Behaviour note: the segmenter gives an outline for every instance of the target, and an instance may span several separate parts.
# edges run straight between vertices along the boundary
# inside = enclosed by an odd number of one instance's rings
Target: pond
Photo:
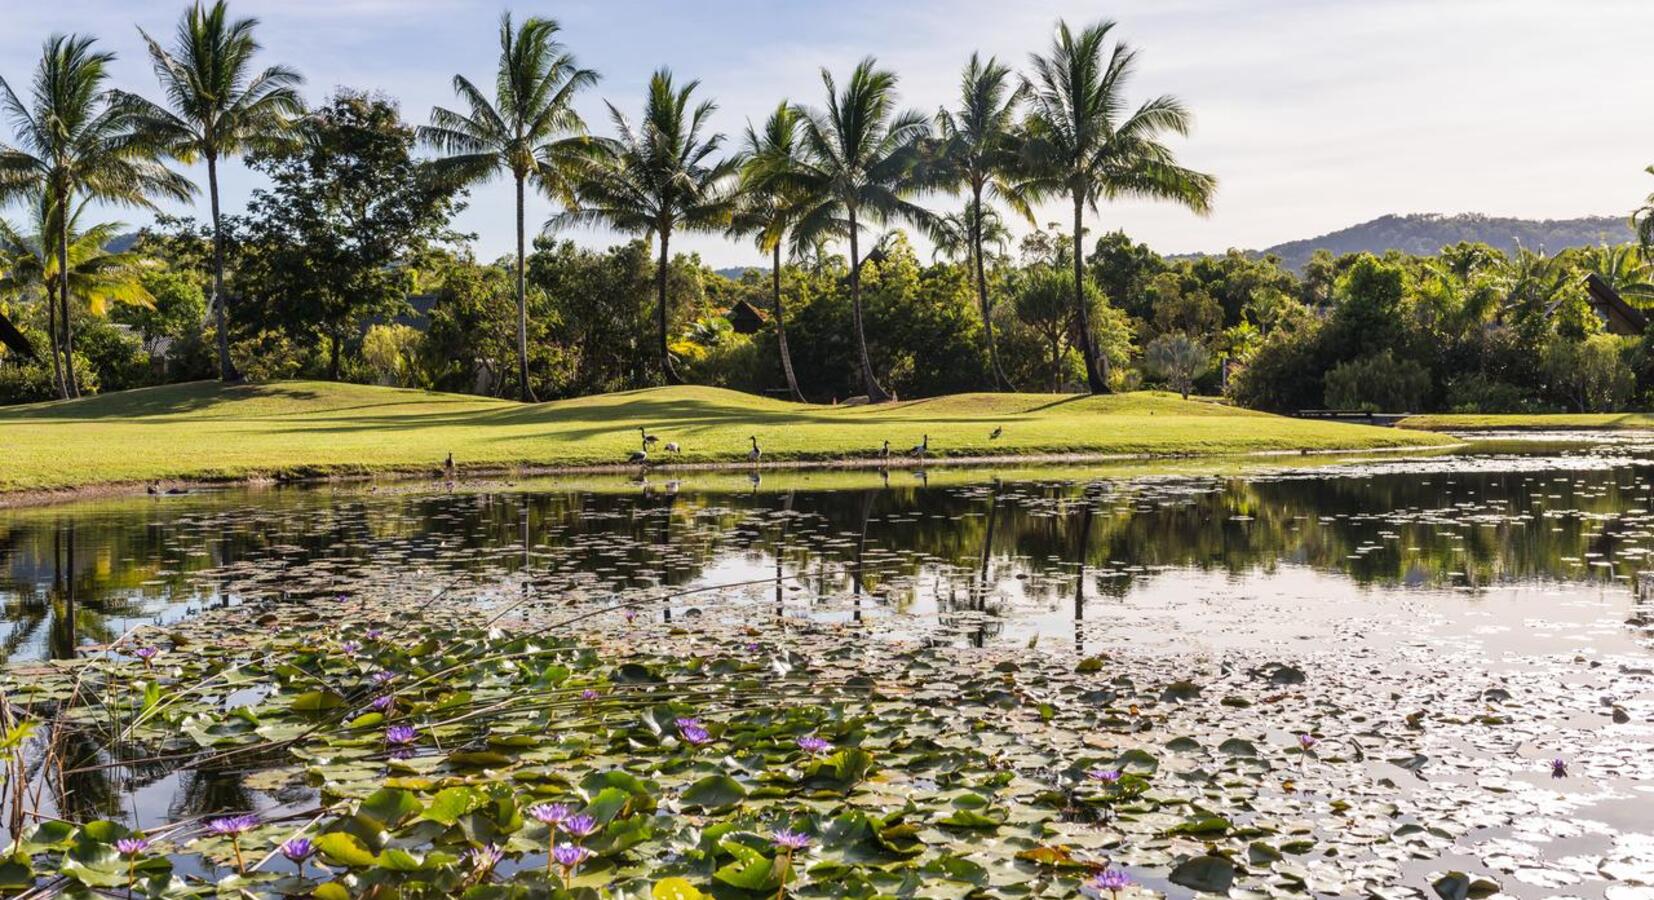
[[[921,802],[953,802],[912,870],[984,895],[1069,895],[1081,875],[1121,866],[1139,890],[1186,896],[1198,889],[1275,894],[1468,895],[1654,897],[1654,823],[1642,814],[1654,769],[1654,622],[1634,588],[1654,544],[1654,439],[1558,434],[1509,439],[1487,434],[1437,455],[1122,464],[1109,468],[697,473],[443,485],[401,483],[228,489],[0,511],[0,654],[23,681],[73,657],[137,665],[115,642],[134,628],[171,635],[172,655],[217,635],[311,629],[336,633],[420,615],[418,634],[561,627],[558,639],[623,646],[666,667],[714,649],[783,668],[831,658],[855,680],[900,672],[910,729],[932,711],[984,708],[974,741],[1003,749],[981,763],[1034,782],[1093,753],[1147,779],[1096,822],[1071,811],[1036,823],[1039,792],[975,781],[968,799],[925,765],[897,766],[907,745],[858,737]],[[150,831],[220,813],[258,811],[271,821],[397,783],[424,802],[441,785],[482,783],[450,754],[437,782],[429,766],[363,770],[360,748],[304,749],[308,778],[281,751],[309,734],[262,712],[283,689],[227,679],[210,711],[254,710],[267,741],[228,767],[156,749],[164,734],[130,754],[112,744],[80,749],[101,761],[41,792],[27,813]],[[677,759],[649,764],[661,783],[649,805],[735,817],[757,814],[766,774]],[[825,858],[841,820],[800,823],[822,858],[790,881],[778,851],[766,850],[766,873],[704,879],[701,890],[826,893],[846,862]],[[578,867],[592,890],[634,876],[660,884],[660,859],[699,872],[687,843],[634,872],[619,862],[649,841],[614,838],[611,850]],[[168,883],[177,888],[234,876],[224,847],[179,831]],[[427,883],[437,893],[513,884],[555,861],[523,844],[478,881]],[[844,786],[830,811],[819,786],[788,815],[843,816],[869,789]],[[1037,711],[1027,726],[993,727],[1000,680]],[[465,843],[455,833],[409,838],[429,872]],[[308,893],[291,866],[276,858],[257,890]],[[710,778],[737,783],[739,802],[683,802]],[[726,839],[702,869],[758,864]],[[333,846],[324,861],[356,892],[349,855]],[[1086,660],[1106,660],[1114,678],[1088,685]],[[955,852],[990,832],[1005,851]],[[1055,862],[1052,847],[1089,849],[1095,858]],[[78,837],[27,845],[48,859]],[[1018,733],[1041,755],[1013,766]],[[172,728],[200,727],[206,708],[170,720]],[[619,669],[591,682],[618,691]],[[736,745],[736,721],[713,736]],[[384,869],[388,845],[365,856]]]

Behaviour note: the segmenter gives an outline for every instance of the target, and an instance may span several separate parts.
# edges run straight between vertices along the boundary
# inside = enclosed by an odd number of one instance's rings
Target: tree
[[[1211,356],[1206,347],[1182,331],[1159,335],[1146,346],[1144,355],[1146,365],[1162,377],[1187,400],[1195,380],[1210,368]]]
[[[658,352],[663,379],[669,384],[682,383],[671,360],[668,335],[670,238],[675,229],[710,231],[728,226],[735,197],[730,183],[739,166],[739,159],[714,159],[723,142],[723,134],[706,132],[716,104],[711,101],[690,105],[698,80],[678,88],[669,69],[660,69],[652,76],[642,120],[637,128],[613,104],[608,105],[619,138],[598,140],[599,154],[580,180],[576,190],[581,206],[552,217],[548,230],[568,224],[607,224],[617,230],[659,239],[659,259],[656,273],[657,293]]]
[[[215,318],[220,379],[231,382],[238,377],[230,357],[224,276],[224,245],[218,179],[218,161],[250,152],[271,152],[291,144],[304,106],[297,90],[303,79],[294,69],[275,65],[253,74],[253,57],[261,47],[253,35],[258,19],[229,20],[226,0],[216,0],[209,10],[197,0],[179,21],[172,50],[168,50],[140,29],[165,96],[166,107],[131,95],[122,95],[149,141],[183,164],[206,162],[213,234],[212,290],[209,302]]]
[[[156,161],[160,149],[144,136],[132,104],[104,86],[113,54],[94,50],[92,37],[54,35],[46,41],[27,103],[0,77],[0,107],[13,122],[16,145],[0,144],[0,204],[32,194],[42,197],[52,210],[45,221],[59,223],[52,237],[60,271],[68,269],[70,239],[68,222],[73,216],[56,211],[73,210],[78,201],[87,199],[129,206],[149,207],[157,196],[183,201],[191,196],[194,186]],[[80,395],[72,363],[73,340],[68,281],[59,282],[58,308],[61,314],[61,351],[67,364],[61,375],[60,396]]]
[[[1631,222],[1638,235],[1641,251],[1645,260],[1654,265],[1654,193],[1650,193],[1645,200],[1645,204],[1633,214]],[[1654,175],[1654,166],[1650,166],[1645,170],[1649,175]]]
[[[525,268],[525,187],[530,184],[567,207],[575,205],[574,181],[592,149],[584,123],[572,106],[576,93],[597,83],[597,73],[581,67],[556,38],[560,26],[551,19],[530,18],[514,31],[509,13],[500,22],[500,51],[494,103],[465,77],[456,75],[452,87],[469,108],[467,115],[439,107],[432,110],[431,124],[419,130],[421,140],[449,155],[442,163],[467,183],[487,181],[503,171],[510,171],[515,186],[518,392],[520,400],[534,400],[529,384]]]
[[[1061,21],[1050,53],[1031,57],[1034,76],[1026,82],[1032,108],[1023,158],[1033,175],[1021,187],[1031,199],[1065,195],[1072,203],[1075,247],[1082,246],[1084,209],[1097,210],[1100,200],[1133,197],[1167,200],[1181,204],[1200,214],[1208,211],[1216,179],[1180,165],[1161,138],[1165,134],[1187,135],[1192,118],[1180,101],[1167,95],[1150,100],[1122,119],[1126,105],[1123,93],[1135,67],[1136,52],[1117,41],[1104,62],[1104,45],[1115,24],[1105,20],[1076,34]],[[1074,294],[1080,342],[1091,393],[1108,391],[1106,363],[1096,349],[1081,286],[1084,280],[1083,253],[1072,254],[1075,277]]]
[[[1581,255],[1584,268],[1600,277],[1621,296],[1635,304],[1646,305],[1654,301],[1654,265],[1646,261],[1639,253],[1638,249],[1630,245],[1600,245],[1586,249]]]
[[[774,325],[784,378],[791,398],[800,402],[804,400],[796,378],[786,336],[782,290],[782,248],[800,202],[787,182],[798,164],[798,113],[784,100],[769,116],[761,132],[749,123],[743,149],[740,198],[731,223],[732,233],[752,235],[759,249],[772,255],[771,281]]]
[[[306,120],[302,150],[252,157],[252,165],[271,180],[271,188],[254,191],[241,237],[242,259],[237,278],[257,301],[250,310],[254,325],[300,337],[319,336],[327,342],[329,378],[339,379],[345,340],[356,335],[367,318],[400,312],[411,286],[410,267],[433,243],[448,239],[447,222],[458,209],[458,184],[434,163],[413,159],[415,136],[388,99],[342,90]]]
[[[1015,312],[1019,320],[1037,334],[1048,349],[1048,358],[1051,393],[1059,392],[1063,379],[1063,359],[1068,350],[1064,344],[1073,333],[1074,309],[1072,298],[1072,277],[1056,267],[1040,266],[1028,271],[1013,295]],[[1087,284],[1088,290],[1095,294],[1096,287]]]
[[[974,52],[961,76],[957,109],[939,111],[936,120],[940,143],[937,154],[940,167],[940,182],[952,189],[966,192],[968,200],[965,212],[968,250],[996,388],[1014,390],[1000,363],[993,333],[992,308],[983,256],[988,222],[985,196],[999,200],[1032,221],[1032,213],[1011,177],[1019,158],[1019,134],[1015,120],[1025,87],[1015,84],[1011,70],[991,57],[985,62]]]
[[[897,76],[879,68],[870,56],[855,68],[841,93],[827,70],[821,72],[828,99],[824,110],[799,107],[805,155],[788,181],[807,199],[794,226],[795,239],[804,244],[821,237],[846,238],[849,244],[852,315],[863,385],[871,402],[883,402],[891,399],[875,375],[867,346],[861,295],[860,231],[864,222],[882,223],[901,218],[928,230],[935,219],[932,214],[906,199],[921,187],[915,172],[919,145],[930,133],[928,120],[919,112],[895,110]]]

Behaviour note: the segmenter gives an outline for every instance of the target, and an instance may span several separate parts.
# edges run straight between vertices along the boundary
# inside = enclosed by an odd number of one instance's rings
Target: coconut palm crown
[[[1108,391],[1106,361],[1097,353],[1082,289],[1085,274],[1083,244],[1085,210],[1097,211],[1100,201],[1127,198],[1169,200],[1202,214],[1208,211],[1216,185],[1213,176],[1181,166],[1162,136],[1188,134],[1193,117],[1178,98],[1162,95],[1130,110],[1124,95],[1135,69],[1136,52],[1120,41],[1106,47],[1116,23],[1104,20],[1077,32],[1061,21],[1049,53],[1031,56],[1026,88],[1030,105],[1023,156],[1026,178],[1019,187],[1032,201],[1063,196],[1073,204],[1074,290],[1077,325],[1090,390],[1096,394]]]
[[[795,241],[803,246],[823,236],[848,240],[853,323],[856,334],[862,379],[870,402],[884,402],[891,396],[878,382],[867,346],[861,297],[860,240],[862,229],[900,219],[929,231],[937,217],[908,199],[924,186],[919,175],[920,145],[931,133],[929,118],[916,111],[896,110],[896,74],[879,68],[871,56],[859,62],[841,91],[829,70],[821,71],[828,102],[824,109],[799,107],[804,152],[796,169],[782,180],[805,199],[794,224]]]
[[[0,204],[34,194],[56,211],[73,210],[78,202],[86,199],[126,206],[151,207],[156,196],[185,201],[194,193],[193,184],[157,161],[162,149],[147,137],[133,106],[123,95],[106,87],[113,54],[95,50],[92,37],[55,35],[46,40],[27,99],[0,77],[0,108],[12,123],[13,143],[0,143]],[[73,336],[69,296],[60,280],[57,300],[62,330],[53,342],[67,360],[72,360]],[[52,237],[61,270],[68,268],[70,238],[64,215],[54,212],[46,221],[60,223]],[[80,395],[72,364],[64,366],[58,391],[64,396]]]
[[[618,137],[597,139],[600,152],[578,183],[579,207],[554,216],[547,224],[548,231],[572,225],[604,225],[659,241],[656,273],[658,349],[662,374],[667,384],[682,383],[670,356],[668,277],[671,237],[676,230],[717,231],[729,226],[736,198],[734,180],[740,164],[739,158],[716,158],[725,136],[709,132],[709,122],[717,107],[712,101],[693,102],[698,80],[677,86],[669,69],[659,69],[652,75],[642,118],[636,124],[611,103],[608,108]]]
[[[588,161],[592,149],[585,123],[572,106],[577,93],[598,83],[597,72],[581,67],[557,37],[561,27],[552,19],[530,18],[514,29],[510,14],[505,14],[499,28],[500,50],[493,101],[464,76],[455,75],[452,87],[469,111],[463,113],[436,106],[432,111],[431,124],[418,130],[421,141],[447,155],[441,164],[467,182],[484,182],[508,171],[515,186],[516,232],[515,290],[518,312],[517,342],[519,399],[533,399],[528,377],[525,260],[525,192],[530,185],[567,208],[575,205],[574,180]]]

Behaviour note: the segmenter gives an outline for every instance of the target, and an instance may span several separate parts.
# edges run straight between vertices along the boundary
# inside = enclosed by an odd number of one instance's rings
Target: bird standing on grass
[[[1003,426],[996,426],[990,434],[990,440],[996,440],[1002,436],[1003,432]]]
[[[928,434],[924,434],[921,444],[917,445],[910,450],[908,455],[915,458],[922,458],[928,454]]]
[[[633,451],[628,458],[628,463],[639,464],[647,464],[648,459],[647,444],[645,443],[643,447],[638,450]]]
[[[669,453],[676,454],[681,453],[680,445],[676,442],[669,442],[664,445],[664,450]]]
[[[645,428],[640,426],[639,429],[645,450],[651,445],[659,441],[658,436],[648,433]]]
[[[748,454],[748,460],[756,465],[759,462],[762,454],[755,436],[750,436],[751,448]]]
[[[888,439],[883,441],[883,445],[878,455],[881,460],[888,460],[890,453],[890,443]]]

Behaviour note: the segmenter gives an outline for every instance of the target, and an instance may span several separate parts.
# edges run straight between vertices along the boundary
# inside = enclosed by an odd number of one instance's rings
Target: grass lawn
[[[321,382],[228,386],[207,382],[114,393],[82,400],[0,408],[0,491],[54,490],[106,483],[387,471],[433,472],[451,451],[460,467],[581,466],[621,463],[639,444],[637,426],[683,446],[682,462],[742,461],[755,434],[767,460],[825,460],[871,456],[887,438],[896,452],[907,450],[928,433],[933,456],[1034,454],[1205,454],[1427,446],[1448,442],[1439,436],[1369,426],[1288,419],[1160,393],[1102,396],[1023,394],[970,394],[865,407],[801,405],[707,387],[658,388],[532,405],[461,395]],[[997,425],[1005,430],[1000,440],[988,438]]]
[[[1559,414],[1442,414],[1411,416],[1398,422],[1398,427],[1431,431],[1502,429],[1540,430],[1602,429],[1654,429],[1654,413],[1615,413],[1581,414],[1563,413]]]

